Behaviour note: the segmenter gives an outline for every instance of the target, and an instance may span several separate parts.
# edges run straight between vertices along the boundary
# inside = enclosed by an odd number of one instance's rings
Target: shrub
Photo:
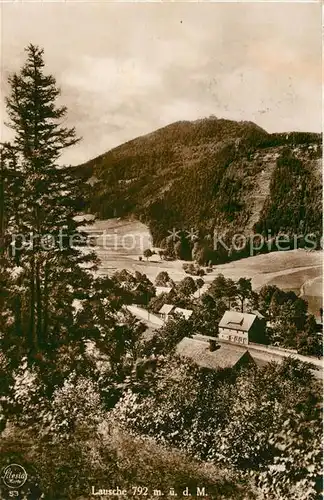
[[[321,444],[322,426],[320,420],[307,420],[303,415],[292,411],[278,433],[271,433],[268,438],[268,443],[272,450],[273,458],[262,471],[254,474],[256,484],[264,497],[279,500],[286,498],[293,500],[316,500],[320,498],[322,490],[322,448]]]
[[[147,260],[154,254],[151,249],[146,249],[145,251],[144,249],[143,255]]]
[[[49,428],[52,433],[61,437],[65,436],[69,436],[74,429],[79,426],[85,427],[89,431],[94,430],[96,426],[103,417],[103,409],[98,385],[94,382],[84,377],[77,378],[73,372],[65,381],[62,387],[58,388],[54,393],[51,402],[51,409],[47,416],[49,423]]]
[[[155,281],[155,285],[158,286],[166,286],[164,287],[170,286],[174,286],[174,282],[173,281],[170,277],[168,273],[165,271],[161,271],[156,277]]]

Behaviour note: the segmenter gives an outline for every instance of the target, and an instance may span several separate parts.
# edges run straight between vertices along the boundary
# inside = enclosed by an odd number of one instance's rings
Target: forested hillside
[[[174,227],[182,231],[197,229],[201,238],[216,231],[222,234],[241,232],[248,235],[256,231],[277,233],[281,230],[292,232],[321,232],[321,178],[320,174],[321,140],[320,134],[298,132],[283,134],[270,134],[251,122],[237,122],[211,117],[193,122],[178,122],[122,145],[77,168],[81,175],[96,181],[95,188],[90,190],[88,209],[102,218],[133,215],[149,225],[156,245],[160,245],[162,241]]]

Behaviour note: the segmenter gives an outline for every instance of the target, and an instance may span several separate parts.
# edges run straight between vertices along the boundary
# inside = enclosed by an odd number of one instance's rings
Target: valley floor
[[[285,290],[292,290],[304,297],[309,303],[309,310],[318,317],[318,310],[322,302],[322,273],[323,251],[307,251],[299,249],[297,250],[276,252],[269,254],[263,254],[220,265],[215,265],[212,272],[203,277],[206,283],[211,282],[220,273],[226,277],[237,280],[241,277],[251,278],[253,287],[256,291],[266,284],[273,284]],[[110,275],[116,271],[123,269],[145,273],[152,282],[161,271],[167,271],[172,279],[177,282],[183,279],[186,275],[182,268],[184,261],[179,260],[171,261],[161,260],[158,255],[154,255],[148,259],[139,260],[145,249],[152,247],[152,240],[147,226],[137,221],[117,219],[110,219],[106,220],[98,220],[93,224],[85,228],[96,240],[96,252],[101,260],[99,273]]]

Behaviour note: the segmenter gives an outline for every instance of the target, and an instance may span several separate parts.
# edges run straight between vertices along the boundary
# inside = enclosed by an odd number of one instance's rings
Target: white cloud
[[[86,55],[77,66],[69,67],[61,77],[62,83],[74,87],[76,92],[80,92],[84,91],[89,93],[96,94],[98,98],[111,95],[118,102],[135,94],[146,92],[150,87],[160,84],[160,78],[158,73],[151,71],[150,68],[135,59],[118,60],[111,57],[107,58],[92,58]]]
[[[65,157],[73,163],[82,162],[138,135],[149,132],[172,121],[198,118],[212,114],[226,118],[252,120],[270,131],[289,129],[321,130],[321,5],[275,3],[125,3],[104,2],[92,3],[14,3],[3,4],[2,59],[3,75],[20,67],[24,59],[23,47],[32,42],[44,46],[46,64],[49,72],[54,73],[62,89],[62,99],[69,109],[68,123],[75,126],[84,140]]]

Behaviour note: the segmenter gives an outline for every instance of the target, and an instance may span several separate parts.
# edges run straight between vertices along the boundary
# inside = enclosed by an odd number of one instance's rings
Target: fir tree
[[[17,222],[21,213],[22,191],[23,181],[22,176],[17,167],[17,158],[13,147],[8,143],[1,144],[0,153],[0,253],[3,255],[8,254],[10,247],[10,234],[14,233],[17,228]]]
[[[79,142],[74,128],[67,128],[61,125],[67,114],[66,107],[57,105],[60,92],[53,76],[46,75],[44,71],[43,50],[32,44],[26,49],[27,59],[19,74],[10,75],[9,82],[12,91],[6,101],[9,118],[9,126],[13,129],[15,136],[9,148],[14,159],[16,176],[14,183],[17,192],[19,186],[19,197],[12,196],[20,206],[11,228],[13,243],[13,255],[25,271],[24,309],[22,313],[22,327],[29,347],[34,353],[54,342],[63,341],[68,334],[69,324],[72,320],[72,304],[74,293],[86,295],[85,290],[91,288],[91,274],[80,265],[86,261],[93,262],[93,256],[82,253],[76,244],[83,237],[77,231],[80,223],[75,220],[78,205],[79,183],[71,168],[59,166],[59,159],[65,149]]]

